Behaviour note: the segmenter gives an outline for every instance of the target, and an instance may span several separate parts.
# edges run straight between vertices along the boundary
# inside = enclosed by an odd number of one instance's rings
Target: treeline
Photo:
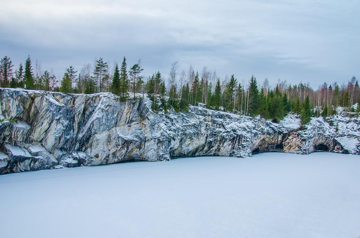
[[[29,89],[38,89],[52,91],[58,91],[66,93],[84,93],[111,92],[119,96],[123,101],[129,98],[135,99],[138,92],[143,96],[147,94],[152,101],[152,109],[156,111],[173,109],[177,111],[187,111],[190,105],[200,105],[210,109],[226,111],[243,115],[255,116],[259,115],[263,118],[279,121],[288,113],[292,112],[300,115],[303,123],[310,121],[311,116],[327,116],[335,114],[338,106],[346,107],[350,111],[355,111],[350,106],[360,101],[360,91],[358,81],[354,76],[346,85],[330,84],[324,83],[318,90],[314,90],[307,84],[289,85],[284,81],[279,81],[274,88],[270,87],[266,78],[261,86],[253,75],[248,82],[237,80],[234,75],[220,79],[215,71],[211,71],[204,67],[201,73],[197,72],[190,66],[188,72],[179,72],[178,62],[172,63],[168,81],[164,79],[159,71],[146,79],[141,75],[143,70],[139,61],[131,67],[127,67],[126,57],[124,57],[120,67],[116,64],[111,74],[108,63],[101,58],[96,60],[93,67],[87,63],[78,73],[72,65],[67,68],[61,80],[57,79],[54,74],[48,71],[42,71],[40,64],[36,63],[35,74],[30,57],[25,60],[25,68],[21,63],[15,71],[10,58],[6,56],[1,59],[0,80],[0,87],[19,87]],[[356,111],[360,112],[360,106]]]

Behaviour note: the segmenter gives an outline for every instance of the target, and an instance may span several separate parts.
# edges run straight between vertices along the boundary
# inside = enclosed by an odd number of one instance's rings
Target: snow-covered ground
[[[246,159],[230,157],[206,157],[177,159],[169,162],[150,163],[146,162],[128,163],[106,166],[42,171],[4,175],[0,176],[0,236],[4,238],[63,238],[84,237],[88,238],[151,237],[157,238],[188,237],[209,237],[294,238],[336,238],[343,237],[356,238],[360,237],[360,161],[359,156],[345,155],[330,153],[314,153],[306,156],[290,154],[266,153]]]

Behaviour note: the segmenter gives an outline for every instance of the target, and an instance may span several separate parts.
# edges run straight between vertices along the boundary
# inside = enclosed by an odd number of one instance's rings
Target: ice
[[[360,237],[360,174],[357,170],[360,166],[359,156],[346,155],[330,153],[316,153],[305,156],[301,155],[273,153],[264,153],[245,159],[230,157],[206,157],[177,159],[164,163],[136,162],[105,166],[43,171],[27,173],[0,175],[0,210],[1,238],[60,238],[137,237],[171,238],[175,237],[197,238],[201,237],[212,238],[254,237],[269,238],[299,238],[310,237],[323,238]]]

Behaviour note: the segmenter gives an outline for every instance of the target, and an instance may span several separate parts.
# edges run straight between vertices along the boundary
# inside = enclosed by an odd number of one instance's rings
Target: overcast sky
[[[68,66],[73,65],[79,72],[85,63],[93,63],[96,57],[102,57],[113,67],[115,61],[120,63],[125,55],[129,65],[135,64],[140,57],[145,76],[149,75],[159,70],[166,78],[174,61],[179,61],[180,69],[187,71],[190,65],[200,72],[204,66],[211,70],[215,70],[220,77],[233,74],[241,81],[248,81],[253,74],[261,84],[266,77],[273,85],[280,79],[292,84],[309,82],[312,87],[316,88],[324,82],[331,83],[337,82],[341,84],[349,81],[352,76],[360,77],[360,0],[294,0],[290,1],[280,0],[269,1],[265,0],[183,0],[179,1],[159,0],[104,0],[100,1],[82,0],[64,0],[60,1],[42,0],[0,0],[0,57],[10,56],[16,68],[30,55],[34,65],[36,60],[41,61],[42,70],[54,70],[55,75],[61,77]]]

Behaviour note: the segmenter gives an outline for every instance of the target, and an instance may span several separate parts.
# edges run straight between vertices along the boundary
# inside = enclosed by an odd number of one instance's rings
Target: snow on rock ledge
[[[0,161],[3,166],[0,173],[6,173],[51,168],[108,164],[134,160],[155,161],[168,160],[172,157],[214,155],[248,157],[254,153],[270,151],[282,151],[306,154],[321,149],[331,151],[359,154],[357,141],[359,137],[359,120],[355,118],[334,117],[325,121],[321,118],[313,119],[307,126],[305,130],[300,130],[299,118],[295,115],[290,115],[278,124],[258,118],[253,118],[191,106],[189,112],[183,113],[172,112],[155,114],[151,110],[151,103],[147,98],[135,100],[120,101],[118,97],[110,93],[100,93],[91,95],[54,93],[50,92],[15,89],[0,89],[0,115],[3,120],[0,124],[0,150],[8,157]],[[17,163],[19,157],[13,154],[21,150],[23,154],[21,163]],[[346,141],[338,138],[351,138],[351,145]]]

